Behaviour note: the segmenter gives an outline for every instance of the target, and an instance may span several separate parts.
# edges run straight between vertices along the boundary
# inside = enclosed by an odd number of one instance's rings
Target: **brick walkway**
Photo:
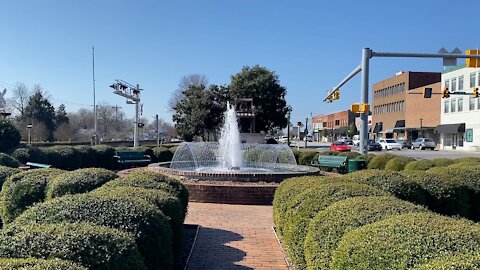
[[[281,250],[272,230],[273,220],[271,206],[231,205],[226,204],[194,203],[190,202],[188,213],[185,223],[190,224],[199,224],[201,226],[192,256],[187,269],[219,269],[223,270],[234,269],[288,269],[283,257]]]

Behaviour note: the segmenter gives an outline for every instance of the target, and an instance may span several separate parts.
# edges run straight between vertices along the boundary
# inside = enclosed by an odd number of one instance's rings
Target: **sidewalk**
[[[223,270],[234,269],[288,269],[279,245],[272,230],[273,222],[271,206],[234,205],[221,204],[201,203],[194,203],[190,202],[188,213],[185,223],[190,224],[199,224],[201,226],[192,256],[188,265],[188,269],[219,269]]]

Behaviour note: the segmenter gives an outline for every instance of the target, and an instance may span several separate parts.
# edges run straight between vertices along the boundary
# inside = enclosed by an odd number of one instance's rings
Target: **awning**
[[[434,130],[435,133],[453,133],[451,134],[460,133],[464,133],[465,131],[465,123],[458,123],[456,124],[450,124],[438,125]]]
[[[389,130],[385,130],[384,133],[392,133],[395,131],[391,129]]]
[[[405,120],[400,120],[396,121],[396,123],[394,129],[400,128],[404,128],[405,126]]]
[[[340,127],[342,128],[334,129],[332,133],[335,134],[346,134],[348,130],[348,127]]]
[[[377,124],[376,122],[373,132],[376,133],[380,133],[382,131],[383,127],[383,122],[378,122]]]

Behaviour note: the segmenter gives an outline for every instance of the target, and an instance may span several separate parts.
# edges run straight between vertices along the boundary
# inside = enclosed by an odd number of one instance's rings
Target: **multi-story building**
[[[458,94],[452,94],[449,98],[445,98],[440,101],[441,107],[441,124],[436,127],[435,132],[440,135],[440,149],[447,149],[474,150],[480,150],[480,98],[476,98],[472,95],[474,87],[480,87],[480,68],[468,68],[463,65],[444,70],[442,73],[442,86],[448,88],[449,92]]]
[[[374,84],[372,88],[372,137],[376,139],[381,138],[389,138],[413,140],[421,136],[435,138],[434,128],[440,123],[439,117],[440,113],[438,104],[440,99],[440,89],[441,73],[427,72],[398,72],[395,76]],[[431,98],[424,98],[423,91],[427,88],[432,88],[432,93]]]
[[[322,132],[324,128],[323,125],[324,122],[323,121],[324,115],[314,115],[316,116],[312,116],[312,126],[313,136],[315,141],[322,141]]]
[[[331,141],[338,137],[347,135],[348,128],[351,123],[355,123],[355,118],[357,114],[348,110],[325,115],[318,115],[312,117],[312,122],[314,126],[314,131],[316,126],[318,129],[318,135],[319,141]]]

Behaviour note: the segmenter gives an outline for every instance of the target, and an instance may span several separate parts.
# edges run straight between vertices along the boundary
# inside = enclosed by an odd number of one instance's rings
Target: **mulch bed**
[[[175,258],[174,259],[174,270],[182,270],[186,269],[191,252],[193,249],[195,241],[197,235],[197,231],[199,227],[198,225],[188,224],[184,224],[184,240],[183,249],[181,250],[179,255]]]

